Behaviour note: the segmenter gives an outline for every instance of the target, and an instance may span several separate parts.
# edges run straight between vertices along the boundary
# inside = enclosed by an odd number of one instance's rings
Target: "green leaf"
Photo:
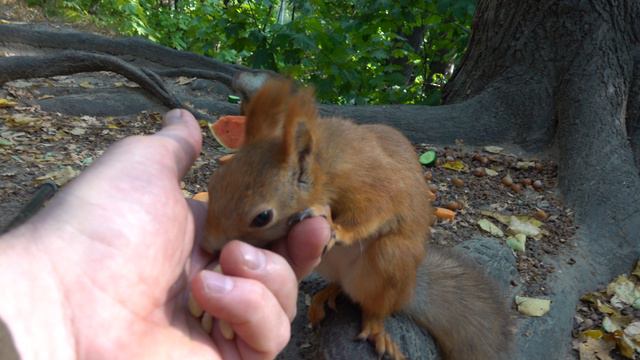
[[[477,223],[481,229],[497,237],[503,237],[504,235],[503,231],[498,227],[490,221],[486,219],[481,219],[477,221]]]
[[[526,239],[526,235],[522,234],[517,234],[508,238],[507,238],[506,242],[509,247],[515,251],[522,252],[524,253],[526,249],[525,247]]]
[[[437,156],[435,151],[433,150],[429,150],[421,154],[419,158],[419,162],[423,165],[430,166],[430,167],[435,165],[436,158]]]

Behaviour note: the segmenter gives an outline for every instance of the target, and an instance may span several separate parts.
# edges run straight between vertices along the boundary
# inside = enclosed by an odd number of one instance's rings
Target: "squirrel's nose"
[[[209,232],[204,236],[204,238],[200,245],[202,249],[209,253],[213,254],[217,251],[221,250],[225,242],[221,239]]]

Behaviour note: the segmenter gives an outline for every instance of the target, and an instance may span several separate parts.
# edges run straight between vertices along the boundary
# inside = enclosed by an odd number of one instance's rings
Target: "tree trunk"
[[[557,155],[561,191],[569,205],[575,208],[577,221],[581,226],[578,235],[576,252],[570,255],[584,260],[572,266],[562,259],[554,262],[558,271],[552,285],[553,308],[549,316],[538,320],[525,319],[519,324],[520,358],[561,358],[559,354],[568,353],[573,310],[581,292],[592,291],[621,272],[628,272],[639,255],[637,235],[640,231],[640,180],[638,176],[640,87],[638,55],[640,32],[640,2],[635,0],[617,1],[594,0],[590,1],[554,0],[516,2],[512,1],[479,0],[468,50],[460,66],[445,90],[445,102],[465,104],[489,93],[497,95],[496,100],[522,114],[545,115],[544,119],[534,119],[530,116],[514,117],[508,121],[500,120],[493,127],[514,127],[525,133],[542,124],[548,143]]]

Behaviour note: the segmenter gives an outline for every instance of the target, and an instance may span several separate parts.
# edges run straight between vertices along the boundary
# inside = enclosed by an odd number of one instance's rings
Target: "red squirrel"
[[[310,215],[325,215],[332,226],[332,237],[316,270],[331,284],[314,295],[308,314],[311,323],[316,326],[325,316],[324,305],[333,303],[338,294],[343,293],[360,306],[363,315],[359,338],[371,341],[380,357],[386,354],[395,359],[405,359],[404,354],[384,328],[384,319],[396,312],[405,312],[434,337],[445,360],[508,359],[510,321],[506,304],[493,282],[478,266],[452,252],[427,247],[433,215],[429,192],[413,146],[399,131],[384,125],[358,125],[347,119],[318,117],[312,90],[294,86],[290,80],[268,80],[246,105],[246,142],[230,161],[213,173],[208,188],[210,197],[204,248],[211,252],[219,251],[229,240],[239,239],[257,246],[267,246],[271,241],[284,237],[294,223]]]

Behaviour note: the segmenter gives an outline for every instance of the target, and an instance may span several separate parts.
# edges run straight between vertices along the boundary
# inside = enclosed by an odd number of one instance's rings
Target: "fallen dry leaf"
[[[80,172],[76,170],[69,166],[63,168],[46,174],[35,179],[38,183],[50,180],[54,181],[59,187],[63,185],[78,175]]]
[[[607,286],[607,294],[612,295],[611,304],[615,307],[619,309],[623,308],[625,304],[631,305],[635,308],[640,308],[640,288],[624,274],[619,276]]]
[[[83,88],[90,89],[92,89],[96,87],[88,81],[83,81],[79,83],[79,86]]]
[[[486,146],[482,149],[487,152],[497,154],[502,152],[503,150],[503,148],[498,146]]]
[[[581,341],[578,347],[579,356],[580,360],[613,360],[609,354],[615,347],[615,342],[609,341],[602,339],[595,339],[588,337]]]
[[[76,127],[69,131],[70,134],[78,136],[83,135],[86,133],[86,129],[84,128]]]
[[[18,104],[15,102],[4,98],[0,98],[0,108],[8,108],[16,106]]]
[[[454,161],[449,161],[442,164],[441,167],[447,169],[456,171],[461,172],[467,172],[468,168],[466,164],[460,160],[456,160]]]
[[[546,314],[550,309],[551,300],[546,299],[516,296],[515,301],[519,312],[525,315],[538,317]]]

